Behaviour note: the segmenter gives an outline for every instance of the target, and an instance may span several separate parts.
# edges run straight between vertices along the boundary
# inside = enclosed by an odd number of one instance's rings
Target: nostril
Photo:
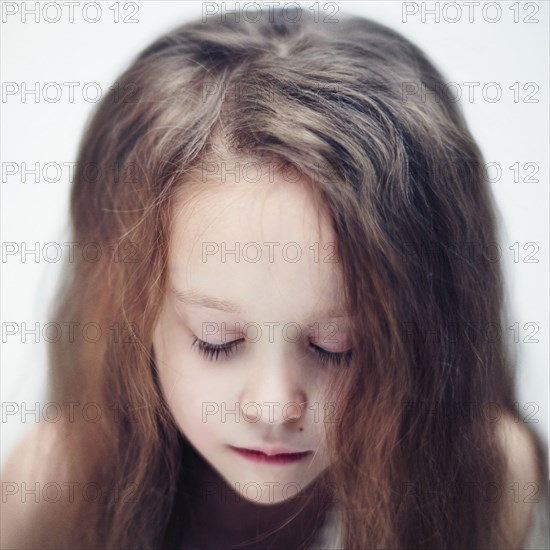
[[[256,403],[250,402],[243,405],[242,412],[245,419],[252,422],[256,422],[261,415],[261,412],[259,412]]]
[[[284,419],[292,421],[300,419],[302,415],[301,405],[296,402],[288,402],[283,409],[283,413]]]
[[[263,408],[258,402],[250,401],[241,402],[240,412],[244,420],[255,423],[260,420],[271,423],[295,423],[302,419],[304,411],[303,408],[306,402],[290,401],[285,403],[269,401],[263,403]]]

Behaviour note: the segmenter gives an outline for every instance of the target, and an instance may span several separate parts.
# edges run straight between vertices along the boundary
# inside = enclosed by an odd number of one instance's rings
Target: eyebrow
[[[177,290],[171,286],[170,290],[176,297],[180,301],[189,305],[194,305],[218,310],[231,313],[241,313],[240,308],[234,303],[230,301],[224,300],[209,296],[193,289],[182,291]]]
[[[178,300],[188,305],[192,305],[196,306],[209,308],[231,313],[242,313],[242,312],[238,305],[230,301],[221,299],[207,295],[194,289],[191,289],[183,291],[170,287],[170,290]],[[317,312],[312,316],[324,317],[343,318],[348,316],[340,309],[333,309],[326,312]]]

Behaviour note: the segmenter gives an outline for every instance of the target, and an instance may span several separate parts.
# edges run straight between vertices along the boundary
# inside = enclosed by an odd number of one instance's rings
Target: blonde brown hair
[[[96,109],[82,140],[71,197],[73,239],[81,249],[92,242],[102,249],[101,258],[92,262],[80,253],[62,285],[54,318],[60,322],[96,323],[111,336],[92,343],[76,333],[77,341],[52,344],[50,401],[96,403],[105,413],[98,422],[80,420],[62,425],[66,435],[57,453],[74,479],[91,481],[105,490],[101,506],[75,500],[68,517],[50,518],[48,531],[37,536],[38,546],[73,548],[177,548],[186,525],[183,488],[188,481],[187,448],[158,387],[151,335],[163,302],[172,207],[178,192],[207,159],[220,158],[213,147],[214,138],[232,155],[259,160],[274,159],[309,176],[316,199],[329,214],[335,234],[348,306],[354,317],[352,363],[337,382],[342,408],[328,434],[334,460],[327,473],[336,500],[342,504],[345,548],[488,548],[501,546],[502,499],[487,499],[487,486],[504,486],[505,457],[485,412],[487,405],[516,415],[513,360],[502,339],[485,337],[490,327],[501,327],[505,319],[501,266],[491,258],[490,247],[497,241],[495,206],[484,173],[483,158],[456,103],[447,94],[423,94],[421,90],[440,90],[444,79],[422,51],[398,33],[363,17],[342,16],[333,24],[318,24],[306,10],[295,24],[277,10],[257,23],[230,19],[188,23],[159,38],[137,57]],[[541,480],[546,478],[545,452],[534,431]],[[92,180],[85,170],[93,164],[101,177]],[[107,487],[123,488],[107,495]]]

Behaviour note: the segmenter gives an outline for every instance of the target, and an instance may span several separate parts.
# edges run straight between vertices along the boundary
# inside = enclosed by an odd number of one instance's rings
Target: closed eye
[[[348,350],[345,352],[330,352],[313,344],[310,344],[311,348],[317,356],[319,361],[325,366],[327,366],[330,364],[340,366],[343,362],[347,365],[350,363],[352,355],[352,350]]]
[[[235,354],[237,350],[245,340],[244,338],[222,344],[212,344],[195,337],[192,343],[192,347],[197,347],[199,355],[200,355],[211,361],[218,361],[221,353],[224,359],[229,359]],[[339,366],[343,363],[347,365],[351,362],[352,350],[348,350],[345,352],[330,352],[314,344],[310,343],[310,348],[315,355],[317,360],[324,366],[334,365]]]
[[[220,354],[223,354],[225,359],[231,357],[235,352],[244,339],[240,339],[219,345],[211,344],[202,340],[195,338],[191,346],[197,346],[199,354],[209,360],[218,360]]]

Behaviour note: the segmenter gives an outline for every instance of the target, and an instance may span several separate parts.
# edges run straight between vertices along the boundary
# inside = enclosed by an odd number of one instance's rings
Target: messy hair
[[[59,291],[54,316],[59,322],[96,323],[112,336],[93,342],[78,335],[51,345],[49,395],[54,402],[94,402],[106,412],[97,422],[67,421],[55,452],[71,477],[105,487],[131,488],[131,498],[105,491],[100,506],[76,500],[65,517],[50,518],[36,545],[69,548],[177,548],[189,523],[184,488],[189,477],[189,450],[160,391],[151,339],[165,294],[170,231],[175,200],[208,161],[239,158],[293,167],[311,181],[312,196],[328,215],[336,240],[347,306],[352,316],[352,360],[334,379],[341,405],[336,422],[326,427],[332,461],[326,475],[339,506],[345,548],[497,548],[506,545],[501,524],[503,499],[487,499],[487,486],[504,486],[507,460],[486,407],[515,415],[514,358],[502,338],[487,338],[487,330],[503,327],[506,319],[501,268],[490,252],[497,239],[497,216],[481,153],[454,98],[443,90],[443,76],[418,47],[396,32],[367,18],[340,15],[338,23],[319,23],[305,10],[296,22],[274,9],[271,17],[256,22],[228,19],[189,22],[159,38],[140,53],[100,102],[88,124],[79,149],[70,202],[73,241],[80,249],[94,242],[103,253],[93,262],[77,252]],[[531,430],[542,480],[546,478],[544,451],[538,436]],[[89,178],[88,166],[95,166],[100,177]]]

